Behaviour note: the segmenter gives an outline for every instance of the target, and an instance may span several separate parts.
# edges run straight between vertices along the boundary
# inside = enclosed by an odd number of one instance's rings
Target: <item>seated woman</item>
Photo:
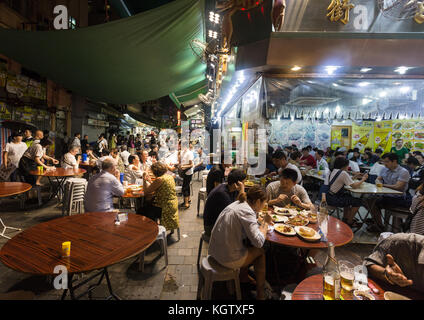
[[[212,231],[209,246],[209,254],[219,263],[227,268],[236,269],[245,268],[253,263],[256,278],[257,294],[257,299],[261,300],[265,299],[264,291],[266,266],[265,265],[265,253],[263,247],[268,229],[268,224],[272,224],[272,219],[270,215],[266,214],[261,225],[258,224],[257,213],[261,211],[266,202],[267,196],[265,191],[260,186],[253,186],[247,193],[243,193],[239,196],[239,200],[226,207],[219,216]]]
[[[59,163],[59,161],[53,158],[46,155],[46,148],[52,145],[52,141],[48,139],[42,139],[39,143],[35,143],[30,146],[25,152],[20,160],[19,165],[19,172],[24,178],[25,182],[34,185],[40,185],[40,179],[30,174],[30,171],[36,171],[38,166],[42,166],[45,170],[54,169],[54,166],[48,166],[41,160],[52,161],[54,165]]]
[[[174,178],[166,173],[168,167],[160,162],[157,162],[151,165],[151,170],[156,178],[152,183],[148,172],[143,172],[143,180],[144,192],[146,196],[146,200],[152,199],[154,193],[154,200],[140,209],[139,213],[155,221],[159,218],[161,223],[167,230],[173,230],[179,228],[178,209],[178,200],[176,195]]]
[[[362,164],[366,166],[370,166],[371,167],[374,163],[372,161],[372,153],[368,151],[366,151],[362,156],[361,158]]]
[[[355,219],[353,218],[362,204],[362,200],[358,198],[354,198],[349,192],[344,189],[345,186],[349,186],[353,188],[359,188],[364,181],[368,178],[368,174],[363,175],[360,181],[354,182],[347,171],[349,166],[349,160],[343,157],[339,157],[335,159],[334,168],[330,175],[326,179],[325,184],[329,186],[329,190],[326,197],[327,203],[331,206],[344,208],[344,214],[343,221],[353,228],[361,227]]]
[[[412,204],[410,209],[413,216],[411,223],[409,232],[417,234],[424,235],[424,184],[422,184],[416,189],[416,193],[412,200]]]

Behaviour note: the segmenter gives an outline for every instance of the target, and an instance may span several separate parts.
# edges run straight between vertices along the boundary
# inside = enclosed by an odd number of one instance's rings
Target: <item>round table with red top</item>
[[[36,176],[42,176],[47,177],[51,186],[53,191],[50,196],[49,201],[56,196],[60,189],[63,193],[63,185],[66,179],[66,178],[81,175],[87,172],[85,170],[80,168],[76,169],[55,168],[54,170],[48,170],[44,169],[41,173],[38,170],[30,171],[30,174]],[[54,180],[51,178],[55,178],[58,183],[56,187],[53,183]]]
[[[113,293],[107,270],[108,267],[138,255],[147,249],[155,240],[158,234],[158,225],[152,220],[144,216],[128,213],[128,221],[122,221],[119,226],[115,224],[116,212],[92,212],[59,218],[35,225],[12,238],[0,249],[0,259],[4,265],[19,272],[36,275],[57,275],[56,266],[62,266],[66,268],[68,279],[68,287],[61,296],[63,300],[69,290],[72,299],[77,299],[87,293],[91,298],[91,290],[96,286],[90,286],[87,292],[76,295],[75,290],[88,281],[100,276],[97,286],[105,277],[112,298],[120,299]],[[85,278],[78,284],[71,280],[75,274],[91,272],[97,270],[103,270]],[[71,241],[70,257],[62,257],[62,242]]]
[[[24,193],[30,190],[32,187],[31,185],[27,183],[17,182],[0,182],[0,198],[12,196]],[[9,239],[11,238],[7,236],[6,237],[5,233],[7,229],[16,230],[18,231],[22,229],[7,226],[4,224],[2,219],[0,217],[0,222],[3,228],[2,233],[1,231],[0,236]]]

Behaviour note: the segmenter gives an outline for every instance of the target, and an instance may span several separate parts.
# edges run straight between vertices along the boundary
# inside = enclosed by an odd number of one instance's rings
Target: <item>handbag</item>
[[[17,168],[14,164],[10,163],[9,162],[8,167],[2,167],[0,170],[0,181],[8,181],[10,177],[10,176]]]

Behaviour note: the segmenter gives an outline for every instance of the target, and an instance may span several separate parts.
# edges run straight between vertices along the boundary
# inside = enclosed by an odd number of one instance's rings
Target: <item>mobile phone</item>
[[[364,174],[368,174],[370,170],[365,170]]]

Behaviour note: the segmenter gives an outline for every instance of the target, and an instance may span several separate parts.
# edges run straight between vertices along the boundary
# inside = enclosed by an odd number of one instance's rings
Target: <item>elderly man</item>
[[[80,158],[79,156],[77,160],[76,158],[76,154],[77,155],[79,151],[79,147],[77,146],[73,146],[69,151],[69,152],[64,155],[62,163],[62,168],[69,169],[78,169],[80,160]]]
[[[304,209],[310,209],[312,205],[311,201],[308,195],[306,190],[301,186],[296,183],[298,177],[298,173],[294,169],[285,168],[280,175],[280,181],[276,181],[269,184],[266,189],[267,194],[268,198],[268,205],[274,205],[283,207],[287,205],[292,204]]]
[[[378,243],[371,254],[365,259],[364,264],[367,268],[370,276],[381,280],[394,286],[405,287],[409,287],[420,292],[424,292],[424,236],[412,233],[399,233],[392,235]]]
[[[124,189],[119,180],[120,176],[120,172],[117,168],[113,159],[109,158],[102,161],[102,171],[94,176],[89,180],[85,197],[84,205],[87,212],[108,212],[114,210],[113,203],[113,196],[122,196],[124,193]]]

